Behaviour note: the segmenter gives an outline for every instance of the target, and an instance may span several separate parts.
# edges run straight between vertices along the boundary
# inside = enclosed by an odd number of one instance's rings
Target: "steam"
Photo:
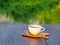
[[[30,24],[39,25],[40,23],[40,21],[39,20],[35,20],[35,21],[30,20]]]
[[[34,23],[34,24],[39,25],[40,24],[38,20],[35,22]]]

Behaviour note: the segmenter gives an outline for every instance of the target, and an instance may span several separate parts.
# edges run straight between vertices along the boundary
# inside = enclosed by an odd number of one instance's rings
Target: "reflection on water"
[[[21,25],[13,24],[0,24],[0,45],[29,45],[30,44],[28,38],[25,38],[20,35],[23,33],[25,32],[23,31],[27,31],[27,25],[25,25],[19,24]],[[45,32],[49,32],[50,34],[49,40],[48,41],[48,45],[59,45],[60,43],[59,44],[60,40],[59,41],[60,37],[59,35],[60,33],[60,25],[45,25],[43,26],[47,29],[46,30]],[[43,43],[38,42],[42,45],[45,45],[45,43],[43,39],[40,41]]]
[[[39,45],[39,42],[40,40],[36,38],[32,39],[34,38],[30,38],[29,42],[30,40],[30,45]]]

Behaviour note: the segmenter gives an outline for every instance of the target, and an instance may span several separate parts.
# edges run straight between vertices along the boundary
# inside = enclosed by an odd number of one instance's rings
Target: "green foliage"
[[[56,22],[56,24],[60,22],[59,20],[58,21],[54,21],[56,19],[50,18],[51,16],[55,15],[55,12],[52,12],[52,10],[55,10],[56,8],[55,7],[58,5],[59,5],[60,1],[59,0],[0,0],[0,13],[6,13],[6,15],[8,17],[15,21],[14,22],[16,22],[16,23],[25,23],[25,24],[28,24],[30,22],[31,19],[32,21],[39,20],[42,24],[53,24],[53,22]],[[41,12],[43,12],[45,14],[41,15],[42,13]],[[56,20],[58,19],[59,15]],[[52,15],[52,14],[54,14]],[[48,22],[48,21],[50,21]],[[57,15],[57,14],[56,14]],[[43,17],[43,18],[42,17]],[[52,22],[51,22],[52,21]],[[59,22],[58,22],[59,21]]]

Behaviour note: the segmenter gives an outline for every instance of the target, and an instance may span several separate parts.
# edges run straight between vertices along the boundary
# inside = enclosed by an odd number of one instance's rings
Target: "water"
[[[29,41],[28,38],[22,37],[21,34],[24,33],[26,32],[23,32],[28,30],[27,25],[25,25],[19,24],[21,25],[15,24],[0,24],[0,45],[29,45]],[[59,45],[60,43],[60,34],[59,36],[60,32],[60,25],[42,25],[47,29],[44,31],[50,33],[49,40],[47,40],[48,44],[49,45]],[[41,43],[42,41],[41,45],[45,45],[45,43],[43,39],[42,39]]]

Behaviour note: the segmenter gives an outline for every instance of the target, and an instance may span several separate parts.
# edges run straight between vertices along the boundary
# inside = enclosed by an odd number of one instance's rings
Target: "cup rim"
[[[28,27],[32,27],[36,28],[43,27],[40,25],[28,25]]]

